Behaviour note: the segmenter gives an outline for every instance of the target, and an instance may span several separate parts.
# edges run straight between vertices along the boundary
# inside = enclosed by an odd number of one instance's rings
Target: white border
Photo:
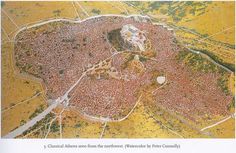
[[[112,152],[119,153],[130,152],[141,153],[145,152],[156,153],[186,153],[236,153],[236,139],[99,139],[101,140],[95,139],[37,139],[0,139],[0,152],[3,153],[44,153],[50,153],[54,152],[59,153],[63,153],[67,152],[74,153],[92,153],[96,152],[97,153],[104,152],[108,153]],[[180,149],[154,149],[156,148],[148,149],[68,149],[70,148],[64,149],[44,149],[44,145],[48,145],[49,144],[72,144],[70,145],[77,144],[75,145],[84,144],[142,144],[178,144],[181,146]],[[2,83],[1,80],[1,74],[0,75],[0,83]],[[0,114],[0,121],[1,119],[1,112]],[[2,59],[2,57],[0,51],[0,55]],[[1,40],[1,33],[0,38]],[[13,1],[9,0],[7,1]],[[25,0],[23,1],[29,1]],[[43,1],[39,0],[37,1]],[[52,0],[50,1],[56,1]],[[235,56],[236,59],[236,53]],[[1,69],[1,63],[0,64]],[[1,70],[0,68],[0,74]],[[1,127],[1,121],[0,124]],[[60,1],[62,0],[57,0]],[[67,0],[70,1],[72,0]],[[229,0],[232,1],[234,0]],[[1,12],[0,15],[1,17]],[[0,105],[1,107],[1,102]],[[1,135],[1,130],[0,133]]]
[[[62,139],[64,140],[56,139],[44,139],[46,140],[38,139],[22,139],[24,140],[18,139],[2,139],[0,142],[1,145],[0,150],[1,153],[66,153],[64,152],[73,153],[104,153],[102,152],[111,153],[124,153],[128,152],[137,153],[235,153],[236,149],[236,141],[231,139],[191,139],[187,140],[179,139],[104,139],[100,140],[94,139]],[[47,148],[50,144],[57,145],[89,145],[87,144],[94,145],[109,145],[113,144],[118,145],[122,145],[124,146],[128,144],[137,145],[146,145],[148,144],[152,146],[152,144],[161,146],[166,145],[177,145],[181,147],[179,148],[124,148],[90,148]]]

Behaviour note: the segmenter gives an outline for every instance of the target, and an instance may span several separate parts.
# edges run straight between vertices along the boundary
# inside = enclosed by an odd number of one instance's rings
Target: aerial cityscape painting
[[[235,2],[231,2],[165,1],[47,1],[14,1],[10,2],[2,1],[1,6],[1,77],[2,86],[1,109],[1,132],[2,138],[124,138],[235,138],[235,6]]]

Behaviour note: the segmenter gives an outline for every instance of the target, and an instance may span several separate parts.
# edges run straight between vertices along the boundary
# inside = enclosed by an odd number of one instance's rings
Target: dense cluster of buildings
[[[156,103],[162,105],[170,110],[176,111],[185,116],[189,117],[193,114],[216,113],[223,113],[227,104],[233,96],[227,96],[221,91],[217,85],[218,74],[202,74],[190,71],[186,66],[176,60],[176,56],[181,49],[174,42],[174,37],[172,32],[160,25],[154,25],[150,22],[141,22],[137,19],[114,16],[105,16],[87,20],[81,23],[74,23],[58,21],[55,23],[51,23],[35,28],[28,29],[18,34],[16,38],[18,42],[15,47],[15,51],[16,63],[20,70],[40,78],[44,81],[44,85],[47,89],[47,94],[49,99],[55,99],[63,95],[81,76],[88,68],[93,68],[69,94],[70,104],[79,110],[89,115],[113,118],[126,115],[132,109],[140,95],[138,93],[140,87],[152,84],[153,72],[163,72],[167,78],[160,80],[162,85],[167,80],[166,85],[155,93]],[[116,29],[121,29],[121,34],[124,39],[136,47],[141,51],[145,51],[145,41],[148,39],[151,45],[151,49],[155,52],[153,60],[146,59],[142,61],[139,56],[134,56],[135,59],[130,58],[126,53],[120,53],[113,56],[116,51],[112,45],[107,39],[107,33]],[[124,68],[124,64],[133,60],[139,60],[145,71],[141,74],[137,73],[131,69]],[[154,77],[154,82],[159,81]]]

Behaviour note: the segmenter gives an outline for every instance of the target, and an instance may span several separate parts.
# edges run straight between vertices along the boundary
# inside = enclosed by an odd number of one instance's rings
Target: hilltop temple
[[[130,24],[128,24],[123,26],[121,32],[120,30],[121,35],[125,42],[126,42],[137,48],[139,48],[140,51],[144,51],[145,49],[145,44],[146,38],[143,31],[140,30],[134,26]]]

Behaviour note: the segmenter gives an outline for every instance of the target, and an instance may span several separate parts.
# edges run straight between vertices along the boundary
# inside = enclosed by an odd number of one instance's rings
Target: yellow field
[[[66,116],[64,120],[63,119],[63,123],[65,123],[65,127],[63,129],[63,138],[71,138],[75,137],[80,138],[99,138],[101,130],[102,130],[102,123],[96,122],[91,122],[84,119],[77,113],[79,112],[69,112],[64,114]]]
[[[172,133],[167,129],[162,127],[149,115],[144,111],[144,107],[143,105],[139,105],[131,115],[125,120],[121,122],[108,123],[105,130],[104,135],[103,137],[108,138],[179,138],[179,136],[173,133]]]
[[[214,136],[218,138],[235,138],[235,119],[232,118],[227,121],[214,127],[207,130],[207,132],[209,132],[213,133]]]
[[[205,34],[209,34],[207,35],[214,39],[232,44],[234,44],[235,40],[234,36],[235,30],[235,22],[234,13],[235,3],[233,2],[214,2],[208,5],[206,12],[202,15],[189,17],[191,21],[187,22],[182,20],[179,24],[180,26],[184,26],[189,28],[194,29],[200,33]]]
[[[41,104],[45,109],[47,106],[45,102],[44,103],[44,98],[41,96],[38,97],[30,101],[17,106],[2,113],[2,130],[1,134],[4,135],[8,133],[12,130],[16,128],[22,124],[30,120],[29,118]]]
[[[14,107],[4,112],[2,112],[2,135],[6,134],[18,126],[19,126],[21,121],[28,121],[30,116],[35,110],[37,108],[41,105],[46,105],[44,98],[41,96],[37,97],[33,99],[28,102],[24,102],[24,101],[28,99],[34,95],[38,92],[43,91],[43,90],[40,83],[31,80],[26,78],[19,77],[14,71],[12,57],[12,53],[13,49],[11,44],[7,43],[2,46],[2,81],[2,100],[1,102],[2,110],[9,109],[7,108]],[[25,103],[20,104],[18,104],[22,102],[23,102]]]

